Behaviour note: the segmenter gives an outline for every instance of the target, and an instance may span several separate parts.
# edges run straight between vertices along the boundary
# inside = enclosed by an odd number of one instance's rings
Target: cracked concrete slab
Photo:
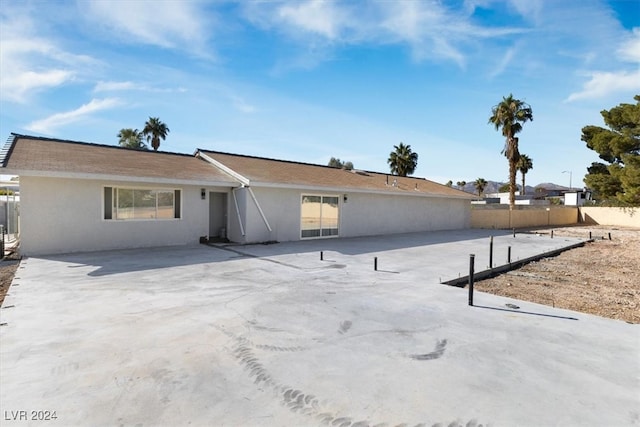
[[[195,246],[76,254],[23,260],[0,315],[0,413],[3,425],[42,425],[41,417],[56,415],[46,425],[167,425],[329,425],[333,426],[398,425],[526,426],[555,425],[640,425],[640,331],[636,325],[476,292],[474,307],[467,306],[467,291],[438,283],[468,273],[469,254],[474,252],[478,271],[488,266],[488,237],[493,233],[496,265],[511,245],[513,257],[526,257],[574,244],[579,240],[473,230],[366,238],[317,240],[269,245],[215,247]],[[373,257],[378,257],[378,271],[373,270]]]

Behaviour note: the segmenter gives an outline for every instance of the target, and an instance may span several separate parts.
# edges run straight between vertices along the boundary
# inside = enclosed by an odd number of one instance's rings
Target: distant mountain
[[[546,190],[569,190],[568,187],[552,183],[542,183],[535,186],[526,185],[526,194],[533,194],[536,192],[536,188],[543,188]],[[504,182],[488,181],[488,183],[484,190],[484,194],[491,193],[495,193],[499,192],[499,188],[508,183]],[[469,193],[477,194],[475,187],[474,180],[466,183],[462,190]],[[461,189],[454,183],[453,187],[457,189]],[[520,189],[520,184],[518,181],[518,192]]]

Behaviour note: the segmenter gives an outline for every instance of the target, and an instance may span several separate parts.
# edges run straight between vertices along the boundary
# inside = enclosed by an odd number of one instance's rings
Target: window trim
[[[342,202],[341,198],[339,194],[305,193],[301,193],[300,196],[299,207],[300,205],[299,220],[299,235],[300,240],[330,239],[340,237],[341,224],[342,214],[341,216],[342,206]],[[337,234],[331,235],[322,235],[323,228],[322,213],[322,207],[320,213],[320,236],[312,236],[306,237],[302,236],[303,229],[302,228],[302,214],[303,198],[306,197],[321,197],[321,206],[322,206],[324,198],[332,197],[337,199],[338,203]]]
[[[101,220],[105,222],[151,222],[178,221],[183,219],[183,199],[184,189],[175,187],[158,187],[144,186],[122,185],[103,185],[101,195]],[[157,218],[158,201],[156,197],[156,218],[115,218],[116,212],[114,205],[117,201],[115,194],[116,189],[127,190],[140,190],[158,192],[168,192],[173,193],[173,211],[174,213],[172,218]],[[106,204],[107,200],[108,189],[112,190],[111,191],[109,211],[108,213]]]

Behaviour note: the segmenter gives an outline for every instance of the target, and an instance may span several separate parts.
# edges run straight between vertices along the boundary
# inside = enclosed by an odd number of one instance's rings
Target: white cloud
[[[97,63],[94,59],[85,55],[76,55],[65,51],[58,46],[53,39],[40,36],[35,33],[33,20],[27,13],[21,10],[6,10],[1,13],[0,24],[2,28],[2,37],[0,37],[0,99],[20,103],[27,103],[32,94],[39,91],[59,86],[71,82],[75,79],[82,68]]]
[[[635,28],[632,32],[630,37],[622,43],[616,52],[618,56],[622,61],[633,63],[637,66],[633,71],[626,70],[606,71],[595,71],[587,73],[590,77],[588,81],[584,84],[582,90],[578,92],[571,93],[565,102],[577,101],[577,100],[601,98],[616,92],[629,91],[640,91],[640,28]]]
[[[467,59],[462,45],[481,39],[493,38],[523,32],[523,29],[506,27],[479,27],[470,22],[467,9],[475,7],[477,3],[467,4],[460,10],[451,9],[440,2],[394,1],[375,0],[356,4],[322,0],[281,0],[265,2],[249,2],[243,5],[246,18],[254,24],[265,29],[280,31],[303,46],[306,50],[293,61],[293,66],[279,66],[283,69],[299,67],[308,68],[332,56],[327,52],[332,46],[362,44],[404,44],[410,46],[415,61],[440,60],[452,61],[463,68]]]
[[[603,72],[593,72],[589,81],[584,84],[582,91],[570,94],[566,101],[568,102],[586,99],[591,99],[604,97],[615,92],[640,90],[640,69],[635,71]]]
[[[122,40],[139,42],[167,48],[181,47],[193,52],[204,53],[204,44],[208,35],[207,15],[201,9],[201,2],[193,0],[189,1],[157,0],[143,0],[114,2],[99,0],[78,1],[78,7],[85,11],[87,17],[99,26],[105,27],[109,30],[112,36],[120,34]]]
[[[57,113],[43,119],[35,121],[25,126],[27,130],[44,134],[53,134],[58,128],[81,121],[96,112],[113,108],[121,104],[120,100],[116,98],[106,98],[102,99],[92,99],[89,103],[85,104],[74,110],[65,112]]]
[[[305,3],[284,4],[277,12],[278,16],[285,24],[292,25],[305,31],[316,33],[330,40],[337,38],[341,29],[346,24],[344,11],[335,7],[337,3],[331,1],[317,0],[311,0]]]
[[[626,61],[638,63],[640,64],[640,28],[634,28],[631,36],[627,41],[623,42],[617,52],[621,59]]]

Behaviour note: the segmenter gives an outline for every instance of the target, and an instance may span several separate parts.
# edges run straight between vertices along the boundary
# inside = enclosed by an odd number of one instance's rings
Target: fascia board
[[[237,182],[206,180],[192,180],[148,177],[105,174],[77,173],[70,172],[66,173],[41,171],[26,170],[8,169],[0,168],[1,174],[35,177],[58,178],[80,179],[85,180],[118,181],[134,182],[156,184],[173,184],[203,186],[236,187],[240,187],[241,183]]]

